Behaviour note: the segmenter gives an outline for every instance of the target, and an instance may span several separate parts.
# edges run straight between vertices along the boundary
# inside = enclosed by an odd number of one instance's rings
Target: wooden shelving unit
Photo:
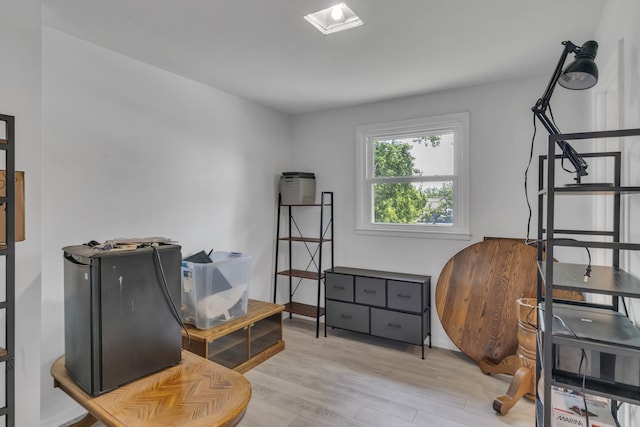
[[[282,334],[282,313],[285,306],[249,299],[246,314],[206,330],[201,330],[187,324],[188,335],[183,329],[182,334],[183,347],[187,350],[241,373],[249,370],[265,360],[283,350],[285,345]]]
[[[280,196],[278,206],[275,257],[274,291],[273,302],[277,302],[277,294],[280,277],[288,277],[288,299],[285,303],[285,309],[291,318],[295,314],[316,319],[316,337],[319,336],[320,318],[325,315],[325,309],[322,305],[322,287],[324,279],[324,269],[333,268],[334,251],[333,228],[333,192],[321,192],[320,204],[282,204]],[[294,301],[294,295],[298,286],[315,283],[317,287],[317,299],[315,305]],[[307,263],[304,269],[293,267],[294,250],[298,254],[307,254]],[[319,224],[319,230],[311,231],[299,225],[297,218],[308,220],[310,216],[314,216],[310,223]],[[285,269],[281,269],[281,249],[280,242],[285,242],[288,250],[288,261]],[[323,249],[329,244],[329,261],[323,254]],[[281,227],[281,222],[286,222],[288,227]],[[298,280],[294,288],[294,279]]]

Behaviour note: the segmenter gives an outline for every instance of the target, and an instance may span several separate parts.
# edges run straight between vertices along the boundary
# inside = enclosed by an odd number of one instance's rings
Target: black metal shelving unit
[[[13,116],[0,114],[0,125],[5,135],[0,137],[0,150],[4,153],[5,187],[0,202],[5,213],[5,224],[0,224],[0,227],[5,227],[6,242],[0,242],[0,257],[4,257],[5,266],[4,271],[4,287],[5,299],[0,302],[0,310],[4,315],[5,340],[0,349],[0,365],[4,366],[4,383],[5,399],[4,404],[0,409],[0,417],[4,418],[6,427],[13,427],[15,423],[15,375],[14,371],[15,357],[14,353],[15,343],[15,209],[15,120]]]
[[[280,277],[288,277],[288,300],[285,304],[285,309],[291,318],[293,314],[297,314],[316,319],[316,337],[319,337],[320,319],[325,313],[325,308],[321,305],[322,297],[322,287],[324,279],[324,270],[334,267],[333,198],[333,192],[321,192],[319,204],[282,204],[280,195],[278,204],[275,257],[274,287],[273,302],[277,304],[277,293]],[[294,295],[299,286],[305,283],[315,283],[317,287],[317,300],[315,305],[308,304],[294,301]],[[293,254],[300,249],[305,249],[308,256],[306,266],[299,268],[294,267]],[[288,256],[287,268],[283,270],[280,261],[280,241],[287,242]],[[306,224],[311,223],[320,224],[315,234],[295,218],[307,220]],[[329,261],[324,256],[323,251],[328,243],[329,247]],[[287,222],[286,228],[281,226],[282,220]],[[311,214],[313,219],[309,221]],[[294,288],[294,280],[297,281]]]
[[[620,251],[640,251],[640,243],[626,242],[621,241],[621,197],[640,193],[640,186],[624,186],[621,179],[621,153],[616,151],[585,153],[581,155],[586,159],[609,159],[613,164],[613,182],[598,184],[578,184],[566,186],[556,186],[557,163],[562,157],[555,153],[557,141],[590,141],[595,144],[611,138],[640,137],[640,129],[619,130],[553,135],[549,137],[548,154],[540,157],[539,167],[538,220],[538,263],[539,267],[538,300],[540,305],[539,320],[539,341],[537,363],[537,380],[542,379],[543,385],[536,388],[538,392],[536,410],[536,421],[538,426],[550,427],[552,423],[551,387],[556,386],[584,392],[611,399],[611,412],[616,418],[618,401],[640,405],[640,387],[603,381],[557,370],[554,361],[554,346],[562,346],[640,359],[640,347],[630,347],[610,342],[603,342],[556,333],[554,327],[554,306],[559,311],[558,301],[543,296],[552,295],[553,289],[562,289],[585,293],[611,296],[610,303],[569,302],[575,304],[619,312],[621,300],[626,311],[623,298],[640,298],[640,280],[620,267]],[[557,198],[576,194],[612,197],[612,227],[606,230],[564,229],[555,228],[555,204]],[[590,275],[585,280],[586,264],[558,263],[554,258],[555,247],[583,249],[596,248],[609,250],[611,262],[607,265],[591,265]]]

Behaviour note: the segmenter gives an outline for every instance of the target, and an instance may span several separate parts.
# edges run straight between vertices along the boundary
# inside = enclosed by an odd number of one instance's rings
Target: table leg
[[[99,421],[90,413],[87,413],[83,418],[75,423],[70,425],[69,427],[87,427],[92,426]]]
[[[514,376],[506,395],[498,397],[493,401],[493,409],[498,413],[505,416],[511,408],[524,396],[532,390],[534,380],[534,376],[532,370],[526,367],[520,367]]]
[[[489,361],[485,360],[478,362],[479,367],[484,374],[505,374],[514,375],[521,365],[518,355],[514,354],[506,357],[503,360],[496,364]]]

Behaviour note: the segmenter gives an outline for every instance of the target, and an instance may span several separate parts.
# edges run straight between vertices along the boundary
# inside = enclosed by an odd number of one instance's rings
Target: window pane
[[[396,177],[419,176],[454,175],[454,134],[450,132],[426,136],[374,141],[374,177]]]
[[[373,185],[373,205],[374,223],[401,224],[436,224],[449,225],[453,224],[453,181],[445,182],[413,183],[385,183]]]

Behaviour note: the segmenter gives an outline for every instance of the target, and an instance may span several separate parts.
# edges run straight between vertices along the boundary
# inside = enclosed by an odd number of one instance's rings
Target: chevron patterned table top
[[[132,382],[102,395],[93,397],[84,392],[68,374],[64,366],[64,355],[57,359],[53,364],[50,371],[54,379],[54,386],[58,387],[89,411],[88,417],[97,419],[109,426],[137,427],[152,426],[185,426],[194,427],[233,426],[242,418],[251,397],[251,385],[243,375],[187,351],[182,351],[182,362],[177,365]]]

